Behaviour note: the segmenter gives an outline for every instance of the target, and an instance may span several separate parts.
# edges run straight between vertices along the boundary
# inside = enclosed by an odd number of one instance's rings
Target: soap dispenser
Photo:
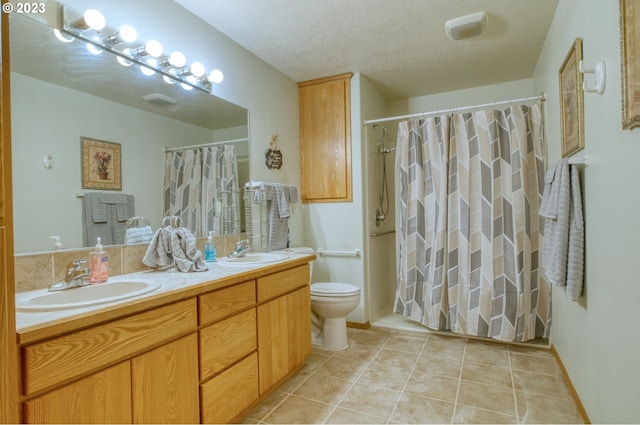
[[[216,248],[213,240],[214,232],[215,231],[209,231],[208,239],[207,240],[205,244],[205,261],[208,262],[215,262],[216,260]]]
[[[61,237],[59,236],[51,236],[50,239],[52,239],[54,242],[54,250],[58,250],[62,249]]]
[[[89,282],[93,284],[105,282],[108,280],[108,256],[101,243],[101,237],[97,237],[97,243],[93,251],[90,252],[90,269]]]

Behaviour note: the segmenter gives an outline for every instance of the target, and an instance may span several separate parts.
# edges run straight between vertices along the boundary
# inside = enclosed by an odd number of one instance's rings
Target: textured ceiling
[[[559,0],[267,0],[175,0],[180,4],[245,48],[297,82],[347,72],[359,72],[367,76],[383,95],[390,100],[419,96],[527,78],[531,77]],[[476,38],[453,42],[447,38],[444,31],[445,20],[485,10],[488,15],[488,30]]]

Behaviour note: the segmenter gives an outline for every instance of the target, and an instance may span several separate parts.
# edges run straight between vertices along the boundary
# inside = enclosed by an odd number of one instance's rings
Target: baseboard
[[[370,323],[368,322],[364,323],[350,322],[347,321],[346,326],[347,324],[347,327],[359,329],[366,329],[370,328]]]
[[[556,361],[561,371],[562,376],[564,381],[567,386],[572,397],[576,405],[579,414],[584,424],[592,424],[578,394],[573,385],[565,367],[558,353],[553,344],[550,345],[550,350]]]

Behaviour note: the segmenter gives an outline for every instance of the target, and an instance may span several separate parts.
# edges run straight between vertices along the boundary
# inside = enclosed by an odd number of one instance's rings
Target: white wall
[[[588,66],[605,59],[607,68],[606,92],[602,96],[585,92],[584,99],[585,150],[589,153],[592,162],[582,173],[586,243],[585,292],[579,303],[568,301],[561,289],[553,288],[553,320],[551,341],[557,350],[593,423],[640,423],[640,406],[637,386],[640,381],[640,325],[640,286],[638,276],[638,260],[640,256],[640,190],[637,160],[640,156],[640,129],[630,131],[621,129],[621,81],[618,1],[586,0],[562,0],[559,4],[534,76],[535,90],[546,90],[548,94],[545,117],[546,136],[549,147],[549,165],[560,159],[560,119],[558,70],[576,37],[583,37],[583,57]],[[585,76],[592,85],[593,76]]]
[[[224,81],[214,87],[214,95],[249,109],[250,165],[251,179],[286,183],[300,187],[299,124],[298,91],[296,83],[237,44],[171,0],[63,0],[64,3],[77,10],[82,11],[88,8],[96,8],[104,14],[109,26],[118,27],[126,23],[134,26],[142,40],[156,39],[162,43],[166,50],[182,50],[189,60],[197,60],[203,63],[207,69],[218,68],[224,72]],[[273,134],[280,134],[278,146],[283,154],[283,167],[279,170],[270,170],[265,166],[264,153],[268,148]],[[292,244],[301,245],[303,240],[303,218],[299,208],[290,221]]]
[[[18,74],[12,72],[12,145],[14,209],[15,252],[19,253],[49,250],[53,249],[52,235],[61,235],[63,247],[76,248],[83,246],[82,229],[82,202],[76,195],[81,190],[81,136],[113,142],[121,144],[122,193],[134,194],[136,214],[148,218],[154,228],[160,227],[163,211],[162,203],[164,174],[164,147],[203,143],[212,139],[211,130],[162,117],[117,103]],[[54,165],[50,170],[42,167],[42,157],[52,154]]]

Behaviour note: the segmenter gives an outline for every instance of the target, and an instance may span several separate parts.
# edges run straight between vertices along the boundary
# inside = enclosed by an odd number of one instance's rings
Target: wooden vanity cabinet
[[[260,386],[260,393],[263,394],[289,375],[303,366],[306,359],[311,353],[310,282],[310,275],[309,264],[304,265],[257,279],[258,299],[257,315],[258,329],[258,351]]]
[[[352,168],[350,112],[350,81],[353,74],[348,73],[330,77],[307,81],[298,83],[300,104],[301,186],[302,201],[307,203],[316,202],[352,202]]]
[[[202,423],[228,423],[241,414],[259,397],[258,384],[257,340],[256,325],[256,282],[253,280],[199,296],[199,314],[200,326],[199,335],[200,357],[200,398]]]
[[[199,421],[198,389],[198,354],[196,300],[192,299],[172,304],[22,347],[24,410],[24,422],[29,423],[156,423],[160,422],[193,423]]]

